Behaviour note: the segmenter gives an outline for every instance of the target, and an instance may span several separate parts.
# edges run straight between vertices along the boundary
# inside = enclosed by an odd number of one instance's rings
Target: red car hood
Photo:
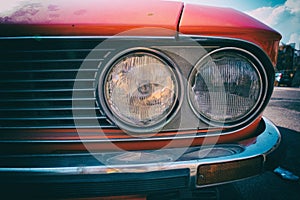
[[[281,37],[280,34],[262,23],[244,14],[232,9],[195,5],[172,1],[148,0],[83,0],[79,1],[65,0],[32,0],[31,2],[19,0],[14,0],[18,3],[10,7],[0,8],[0,36],[22,36],[45,35],[70,35],[74,36],[79,35],[104,35],[109,36],[121,33],[125,31],[140,28],[160,28],[158,29],[144,29],[138,32],[129,32],[130,35],[147,35],[174,36],[177,31],[183,34],[237,38],[253,42],[263,48],[267,53],[275,65],[277,48]]]
[[[245,40],[254,43],[262,48],[269,56],[274,66],[276,65],[277,55],[279,43],[281,36],[280,34],[268,26],[245,14],[230,8],[219,8],[215,7],[194,5],[190,4],[186,4],[183,11],[179,26],[179,32],[190,35],[198,35],[213,36],[235,38]]]
[[[183,4],[182,2],[155,0],[127,0],[83,0],[79,1],[65,0],[34,0],[30,1],[14,0],[15,4],[10,4],[10,6],[0,5],[0,26],[1,30],[0,35],[4,36],[19,35],[114,35],[126,30],[137,28],[152,27],[156,27],[168,29],[186,34],[203,35],[239,37],[253,31],[263,32],[267,38],[274,40],[280,39],[280,35],[269,27],[250,17],[233,9],[204,6],[189,4]],[[10,26],[15,28],[20,27],[20,29],[6,29],[5,26]],[[152,35],[154,33],[147,33]]]
[[[177,28],[183,7],[183,3],[179,2],[169,1],[149,0],[145,1],[137,0],[83,0],[79,1],[65,0],[34,0],[29,3],[25,1],[25,3],[20,0],[13,6],[0,10],[0,35],[4,36],[21,35],[114,35],[124,31],[136,28],[153,27],[157,27],[171,30],[172,35]],[[165,32],[156,34],[164,35],[168,35],[171,33]],[[147,33],[153,35],[156,33]]]

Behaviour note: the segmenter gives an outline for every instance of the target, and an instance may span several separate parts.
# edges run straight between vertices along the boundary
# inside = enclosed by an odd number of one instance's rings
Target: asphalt
[[[248,179],[231,184],[236,190],[236,199],[245,200],[269,200],[300,200],[300,181],[292,181],[286,180],[276,174],[270,169],[270,170],[258,176]],[[278,127],[280,132],[282,136],[282,140],[280,145],[273,156],[274,162],[274,167],[279,166],[283,168],[288,170],[294,174],[300,177],[300,136],[299,132],[289,129],[281,127]]]
[[[272,155],[272,168],[260,175],[244,180],[229,184],[219,187],[222,192],[219,199],[228,200],[226,199],[235,200],[300,200],[300,181],[294,181],[286,180],[273,172],[273,169],[279,166],[291,172],[295,175],[300,177],[300,88],[276,87],[275,86],[273,94],[268,106],[263,114],[276,124],[281,134],[282,138],[280,146]]]

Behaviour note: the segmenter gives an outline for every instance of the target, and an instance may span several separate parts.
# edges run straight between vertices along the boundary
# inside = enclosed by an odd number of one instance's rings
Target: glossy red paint
[[[277,50],[278,46],[281,35],[277,32],[266,25],[247,15],[233,9],[227,8],[219,8],[215,7],[194,5],[190,4],[185,4],[183,12],[179,26],[179,32],[184,34],[225,37],[243,39],[254,43],[259,46],[268,54],[272,61],[275,66],[275,62],[276,64]]]
[[[50,1],[46,0],[41,0],[37,3],[22,3],[15,8],[7,8],[8,11],[7,14],[0,14],[0,36],[27,35],[102,35],[111,36],[127,30],[146,27],[156,27],[172,30],[171,32],[165,31],[158,33],[139,33],[145,35],[174,35],[174,30],[177,30],[178,25],[183,6],[183,3],[179,2],[151,0],[144,1],[136,0],[125,1],[123,0],[95,0],[73,1],[72,2],[59,0]]]
[[[129,30],[146,27],[164,28],[159,31],[151,32],[147,31],[138,33],[132,32],[130,34],[153,36],[167,36],[174,35],[175,31],[185,34],[208,36],[215,36],[237,38],[253,42],[261,47],[268,54],[274,65],[276,63],[278,43],[281,38],[280,34],[269,27],[245,14],[229,8],[220,8],[189,4],[184,4],[180,2],[169,1],[151,0],[144,1],[136,0],[127,1],[121,0],[103,0],[99,1],[95,0],[75,1],[71,3],[69,1],[53,0],[55,1],[43,0],[33,3],[28,2],[22,4],[20,0],[19,6],[7,9],[7,13],[0,13],[0,36],[21,36],[44,35],[90,35],[111,36]]]

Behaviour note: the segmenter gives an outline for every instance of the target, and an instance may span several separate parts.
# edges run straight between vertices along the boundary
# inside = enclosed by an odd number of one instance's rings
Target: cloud
[[[291,43],[300,44],[300,34],[296,33],[292,33],[290,36],[288,43]]]
[[[286,0],[288,1],[284,4],[289,8],[290,8],[292,13],[296,13],[300,11],[300,5],[299,0]]]
[[[296,48],[300,49],[299,48],[300,42],[299,35],[300,37],[300,5],[299,0],[287,0],[284,4],[279,6],[273,7],[263,7],[250,11],[247,12],[249,15],[263,22],[281,33],[283,37],[281,42],[288,43],[296,43]]]

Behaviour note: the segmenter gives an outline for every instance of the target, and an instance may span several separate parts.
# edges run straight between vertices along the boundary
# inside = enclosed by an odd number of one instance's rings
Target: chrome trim
[[[75,91],[73,88],[71,89],[33,89],[21,90],[23,89],[15,90],[0,90],[0,92],[12,93],[17,92],[24,93],[41,92],[71,92]],[[90,91],[94,91],[94,88],[88,88],[84,89],[76,89],[76,91]]]
[[[53,97],[55,98],[42,98],[38,99],[40,98],[32,99],[27,98],[19,99],[5,99],[7,100],[0,99],[0,102],[27,102],[44,101],[73,101],[71,100],[85,101],[96,100],[95,96],[94,98],[79,98],[75,99],[69,98],[57,98]]]
[[[102,61],[105,59],[58,59],[54,60],[55,59],[51,60],[12,60],[0,61],[0,63],[39,63],[43,62],[47,63],[66,62],[75,62],[92,61]]]
[[[8,70],[3,70],[0,72],[7,73],[41,73],[58,72],[64,73],[67,72],[78,72],[78,69],[47,69],[45,70],[16,70],[12,71]],[[97,69],[82,69],[82,71],[89,72],[97,72]]]
[[[256,142],[247,146],[243,146],[244,151],[228,156],[211,158],[207,158],[183,161],[178,160],[173,162],[161,162],[157,163],[137,164],[98,166],[63,167],[41,168],[0,168],[0,173],[27,173],[36,174],[53,175],[53,173],[60,174],[70,174],[74,175],[85,174],[90,174],[133,173],[141,173],[152,172],[176,169],[190,169],[190,174],[189,185],[193,188],[199,188],[208,186],[209,185],[197,186],[196,182],[197,178],[197,168],[201,165],[214,164],[227,162],[232,161],[236,161],[253,158],[259,156],[263,156],[265,162],[268,154],[277,148],[280,142],[281,138],[279,131],[272,122],[265,118],[262,118],[265,124],[265,128],[261,134],[256,137]]]
[[[95,119],[92,117],[87,116],[85,117],[60,117],[54,116],[52,117],[28,117],[24,118],[26,117],[20,118],[21,117],[7,118],[1,118],[1,120],[25,120],[23,121],[35,120],[39,121],[42,120],[64,120],[81,119]],[[106,117],[104,116],[97,116],[96,119],[106,119]]]
[[[197,117],[207,123],[213,126],[223,126],[227,128],[230,128],[239,126],[243,124],[245,124],[251,120],[260,112],[261,112],[261,108],[265,100],[267,95],[268,87],[267,74],[264,68],[262,63],[260,61],[255,55],[248,51],[244,49],[235,47],[222,47],[224,48],[219,48],[208,53],[199,60],[196,64],[193,69],[190,73],[188,77],[188,81],[190,84],[192,76],[195,74],[195,70],[199,68],[201,68],[200,64],[206,59],[211,56],[211,55],[233,50],[239,52],[245,53],[249,58],[245,56],[246,58],[252,65],[257,74],[260,81],[260,90],[258,100],[250,110],[243,116],[232,122],[228,122],[233,125],[226,124],[228,123],[225,120],[223,123],[212,119],[208,119],[205,117],[194,108],[193,104],[191,101],[189,88],[187,90],[187,96],[189,105]],[[255,59],[254,60],[260,65],[258,67],[254,62],[253,64],[250,58],[251,58]],[[237,123],[234,121],[241,121],[242,119],[242,122]],[[189,84],[188,83],[188,87],[191,87]],[[254,110],[255,110],[255,112],[251,114]],[[249,116],[250,113],[251,115]]]
[[[104,66],[104,67],[99,70],[99,75],[97,80],[96,78],[96,82],[98,82],[97,94],[97,98],[100,105],[107,117],[111,120],[118,126],[126,131],[135,133],[135,132],[139,133],[142,131],[143,133],[147,132],[151,132],[159,130],[167,124],[174,118],[181,108],[183,101],[185,91],[181,74],[179,68],[173,60],[162,52],[159,51],[150,47],[134,47],[132,48],[128,48],[114,55],[113,58],[108,61]],[[154,124],[147,126],[134,126],[132,122],[131,124],[113,113],[114,111],[108,106],[107,99],[105,96],[105,90],[104,88],[106,84],[107,80],[107,75],[112,71],[112,67],[115,63],[128,55],[132,53],[136,53],[147,54],[152,56],[166,64],[167,64],[170,70],[174,75],[176,79],[176,99],[170,110],[165,116]]]

